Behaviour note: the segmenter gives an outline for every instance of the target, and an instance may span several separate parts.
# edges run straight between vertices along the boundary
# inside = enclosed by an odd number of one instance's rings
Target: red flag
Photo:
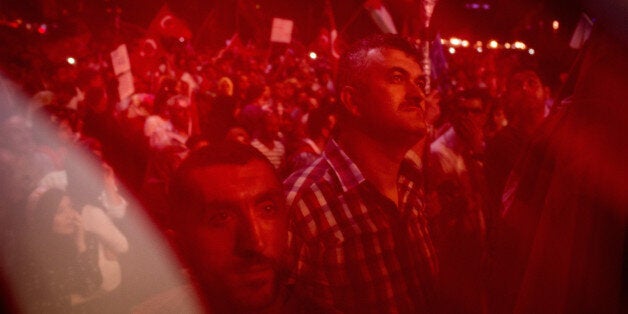
[[[187,40],[192,37],[191,31],[184,20],[174,15],[170,10],[165,3],[150,24],[148,29],[148,33],[154,34],[165,37],[183,38]]]
[[[397,30],[390,14],[384,5],[383,5],[381,0],[368,0],[363,4],[364,8],[368,10],[374,22],[375,22],[382,32],[387,33],[397,34]]]

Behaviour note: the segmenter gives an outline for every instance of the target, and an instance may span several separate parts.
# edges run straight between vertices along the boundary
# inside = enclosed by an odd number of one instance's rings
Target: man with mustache
[[[425,217],[422,177],[419,166],[404,158],[409,150],[427,134],[427,127],[425,111],[426,97],[422,90],[424,82],[417,51],[409,42],[396,35],[380,34],[360,40],[345,52],[339,60],[336,85],[341,106],[338,119],[339,134],[328,144],[323,153],[312,165],[291,175],[284,183],[287,189],[287,199],[291,217],[291,252],[296,261],[292,273],[298,290],[314,298],[317,302],[346,313],[415,313],[433,310],[435,275],[437,271],[437,264]]]
[[[205,304],[205,311],[212,313],[295,313],[304,312],[307,305],[290,294],[280,277],[280,262],[287,245],[287,211],[284,204],[284,195],[281,184],[272,166],[265,157],[251,146],[233,142],[213,144],[192,152],[183,162],[173,176],[170,186],[170,199],[173,210],[171,220],[175,235],[175,246],[188,267],[197,292]]]

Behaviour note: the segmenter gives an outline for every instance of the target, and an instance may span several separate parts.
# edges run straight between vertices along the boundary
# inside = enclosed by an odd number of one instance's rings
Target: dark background
[[[28,20],[43,22],[55,18],[62,21],[64,12],[71,14],[79,11],[90,16],[93,23],[102,25],[115,14],[119,14],[123,21],[146,28],[164,3],[168,4],[172,11],[187,21],[192,32],[198,32],[205,19],[213,12],[217,27],[213,29],[218,36],[224,33],[232,33],[237,29],[245,37],[254,35],[254,30],[265,26],[273,16],[295,20],[295,36],[303,42],[309,42],[315,37],[320,27],[329,25],[322,9],[325,0],[170,0],[163,1],[147,0],[31,0],[18,1],[1,0],[0,10],[5,18],[21,17]],[[580,1],[560,0],[440,0],[436,7],[432,24],[433,28],[441,32],[443,37],[452,36],[464,37],[473,40],[487,40],[491,38],[514,41],[520,39],[535,40],[534,34],[540,30],[550,29],[552,20],[559,20],[565,32],[572,31],[581,11]],[[375,29],[375,25],[371,21],[366,10],[361,7],[363,0],[331,0],[336,23],[339,30],[344,29],[343,34],[349,41]],[[412,0],[383,0],[393,16],[398,29],[402,29],[400,24],[404,14],[411,15],[419,5]],[[489,5],[489,10],[473,10],[466,7],[473,3]]]

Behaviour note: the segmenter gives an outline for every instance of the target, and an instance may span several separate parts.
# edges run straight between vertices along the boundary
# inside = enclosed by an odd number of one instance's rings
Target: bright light
[[[463,40],[462,39],[461,44],[463,47],[468,47],[469,45],[469,41],[467,40]]]
[[[475,46],[477,47],[481,47],[483,46],[483,42],[481,41],[476,41]]]
[[[76,64],[76,62],[75,58],[71,57],[68,57],[66,61],[67,61],[68,64],[72,65]]]
[[[453,37],[449,39],[451,40],[450,41],[451,45],[457,46],[461,44],[461,40],[459,38]]]
[[[510,49],[511,48],[511,44],[509,43],[505,43],[504,46],[506,49]]]
[[[456,48],[450,47],[448,50],[450,54],[455,54],[456,50],[454,49]]]
[[[489,43],[489,48],[493,48],[494,49],[498,47],[498,45],[497,41],[493,40],[492,39]]]
[[[552,26],[553,30],[558,30],[560,25],[559,22],[560,21],[555,20],[552,22]]]
[[[483,52],[483,48],[481,47],[477,47],[476,50],[478,53],[482,53]]]
[[[446,40],[441,38],[440,41],[441,44],[445,44],[445,42]]]
[[[184,37],[180,37],[179,40],[180,43],[184,43],[185,42],[185,38]]]
[[[517,41],[514,44],[514,48],[524,50],[526,49],[526,45],[523,42]]]
[[[534,55],[535,54],[535,50],[531,48],[528,50],[528,52],[530,55]]]
[[[38,29],[38,33],[43,34],[45,34],[47,30],[47,25],[45,24],[41,24]]]
[[[309,56],[312,60],[316,60],[317,58],[317,54],[315,52],[311,52],[310,51]]]

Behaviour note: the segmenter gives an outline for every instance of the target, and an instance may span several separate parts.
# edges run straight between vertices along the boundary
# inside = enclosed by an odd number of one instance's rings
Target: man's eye
[[[209,215],[208,218],[208,223],[212,226],[219,226],[223,225],[229,221],[230,220],[232,215],[229,212],[225,210],[221,210]]]
[[[264,203],[260,205],[260,215],[263,217],[272,217],[276,215],[279,210],[279,208],[275,203],[269,202],[268,203]]]
[[[417,86],[421,88],[422,89],[424,89],[426,85],[426,78],[424,77],[422,77],[416,80],[416,82]]]
[[[391,77],[391,81],[394,83],[402,83],[404,80],[405,79],[403,75],[399,74],[393,74]]]

